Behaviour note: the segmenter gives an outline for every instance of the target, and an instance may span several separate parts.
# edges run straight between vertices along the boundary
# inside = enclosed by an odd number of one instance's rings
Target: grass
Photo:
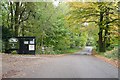
[[[76,48],[69,48],[71,49],[64,50],[63,49],[62,54],[69,54],[77,52],[81,50],[82,49]]]
[[[49,51],[49,54],[47,51],[44,53],[41,54],[45,54],[48,55],[46,54],[50,55],[48,54],[53,55],[66,54],[71,54],[77,52],[81,50],[80,48],[68,48],[70,49],[62,50]]]
[[[71,54],[77,52],[81,50],[80,48],[68,48],[70,49],[60,50],[52,51],[54,50],[48,50],[43,53],[42,52],[42,50],[41,49],[37,49],[35,54],[41,54],[49,55],[53,55],[66,54]],[[16,51],[12,51],[11,55],[12,54],[17,55],[32,55],[30,54],[17,54],[17,52]]]
[[[110,50],[112,51],[107,51],[103,53],[100,53],[100,55],[105,57],[109,59],[116,60],[118,59],[118,49],[114,48],[116,49]]]

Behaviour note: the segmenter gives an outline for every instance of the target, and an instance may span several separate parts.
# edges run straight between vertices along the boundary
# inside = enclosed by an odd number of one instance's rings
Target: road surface
[[[8,71],[9,72],[5,74],[5,70],[6,72],[8,68],[7,64],[4,63],[3,71],[4,73],[4,77],[15,78],[118,78],[118,69],[110,64],[103,61],[93,56],[89,55],[84,55],[80,54],[85,52],[85,51],[86,50],[79,52],[74,54],[61,56],[53,57],[47,57],[43,56],[39,57],[33,56],[35,57],[22,57],[24,58],[28,58],[28,62],[27,59],[22,62],[25,64],[21,64],[19,61],[18,65],[16,62],[16,65],[14,64],[15,67],[14,68],[10,68]],[[14,69],[13,72],[10,72],[10,70],[11,69]],[[88,52],[88,48],[86,51],[87,52]],[[15,57],[18,58],[20,57]],[[15,72],[16,70],[16,74]]]

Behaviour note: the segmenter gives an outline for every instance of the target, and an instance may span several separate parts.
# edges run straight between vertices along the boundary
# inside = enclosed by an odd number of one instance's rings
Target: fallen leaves
[[[95,55],[96,57],[108,63],[109,63],[118,68],[119,67],[118,64],[118,60],[115,60],[109,59],[103,56],[97,55]]]

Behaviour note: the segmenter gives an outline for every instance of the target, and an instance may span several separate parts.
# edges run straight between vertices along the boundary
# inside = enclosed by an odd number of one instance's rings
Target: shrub
[[[113,59],[117,59],[118,57],[118,49],[114,49],[114,50],[109,51],[105,53],[104,54],[105,57]]]
[[[17,54],[17,51],[15,50],[11,52],[13,54]]]

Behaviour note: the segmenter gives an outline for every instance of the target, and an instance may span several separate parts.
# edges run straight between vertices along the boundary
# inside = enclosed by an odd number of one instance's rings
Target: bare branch
[[[116,21],[119,21],[120,19],[115,19],[113,20],[108,22],[108,24],[112,23]]]

